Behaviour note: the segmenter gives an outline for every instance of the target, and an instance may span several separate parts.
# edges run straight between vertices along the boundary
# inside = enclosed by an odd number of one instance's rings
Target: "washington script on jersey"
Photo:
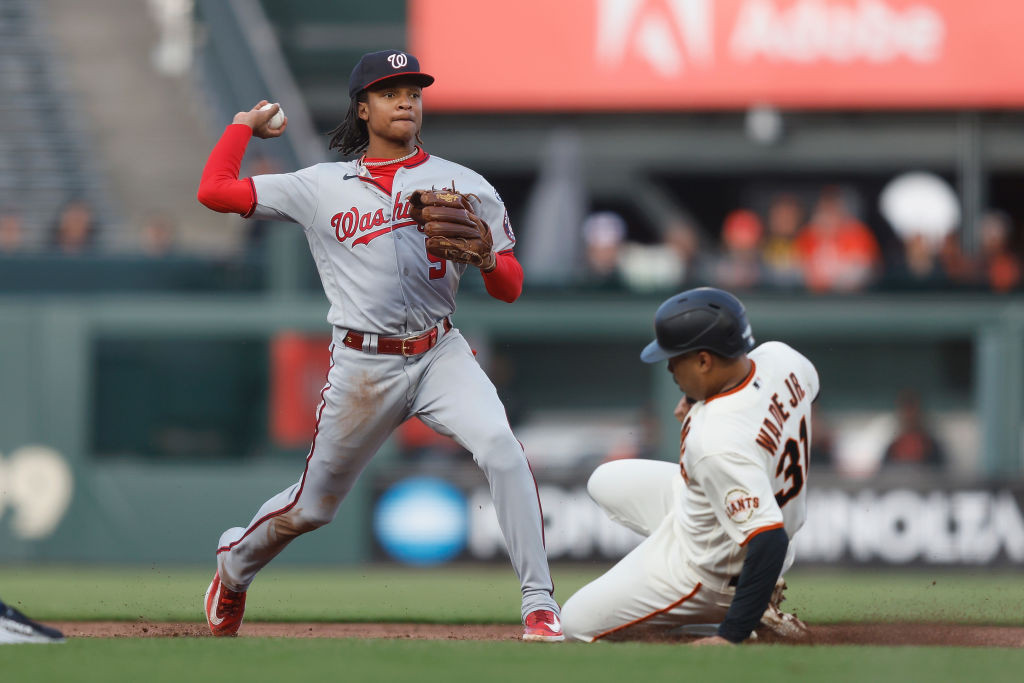
[[[385,217],[382,209],[361,213],[357,207],[351,207],[348,211],[335,214],[331,219],[330,223],[335,229],[335,234],[339,243],[343,243],[349,238],[354,237],[357,231],[365,233],[376,227],[384,225],[389,221]],[[419,226],[409,218],[411,206],[407,200],[403,203],[400,196],[396,195],[390,221],[390,225],[361,236],[352,242],[353,246],[360,244],[366,244],[378,237],[400,228],[412,226],[417,226],[418,231],[423,232],[423,228]]]

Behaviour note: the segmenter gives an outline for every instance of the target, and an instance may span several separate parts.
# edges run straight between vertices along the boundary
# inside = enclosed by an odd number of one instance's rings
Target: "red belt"
[[[385,337],[348,330],[343,340],[343,344],[350,348],[358,350],[365,350],[369,353],[400,355],[407,357],[419,355],[431,349],[438,342],[440,335],[436,324],[432,329],[420,335],[403,338]],[[445,334],[453,328],[450,319],[445,317],[442,325]],[[369,338],[369,348],[364,349],[364,343]],[[376,349],[372,342],[376,336]]]

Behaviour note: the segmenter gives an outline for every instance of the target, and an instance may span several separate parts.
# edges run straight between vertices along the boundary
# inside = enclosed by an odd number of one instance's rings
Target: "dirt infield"
[[[922,623],[851,623],[811,626],[810,638],[806,642],[782,641],[770,636],[762,636],[758,642],[816,645],[957,646],[980,647],[1024,647],[1024,628],[1015,627]],[[275,623],[254,622],[243,624],[239,637],[398,639],[431,640],[519,640],[522,628],[515,625],[452,625],[384,623]],[[135,622],[48,622],[73,638],[135,638],[210,637],[206,624],[200,623]],[[685,643],[688,638],[649,632],[636,632],[629,640],[668,643]]]

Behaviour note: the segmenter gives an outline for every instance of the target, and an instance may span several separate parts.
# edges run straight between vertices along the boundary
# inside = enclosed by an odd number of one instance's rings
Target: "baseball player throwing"
[[[294,172],[237,179],[240,163],[250,137],[274,138],[286,131],[287,119],[277,129],[269,126],[278,106],[237,113],[210,155],[199,188],[198,199],[212,210],[297,223],[303,228],[330,304],[328,320],[332,326],[331,365],[321,396],[312,445],[298,481],[266,502],[247,526],[228,529],[221,535],[217,550],[217,570],[205,598],[205,613],[214,636],[236,635],[242,621],[246,592],[257,573],[296,537],[328,523],[370,459],[396,427],[414,415],[469,450],[487,477],[513,567],[521,582],[524,640],[563,641],[544,544],[541,508],[536,485],[522,448],[510,429],[499,396],[451,319],[460,278],[469,270],[480,270],[489,294],[512,303],[522,290],[522,270],[513,254],[515,239],[501,198],[484,178],[467,168],[426,153],[421,145],[422,92],[435,78],[421,71],[415,56],[391,49],[364,55],[351,73],[349,88],[351,103],[346,119],[332,133],[331,147],[346,155],[363,153],[353,161],[320,164]]]
[[[612,569],[573,595],[562,608],[563,627],[568,638],[589,642],[612,636],[638,624],[672,626],[705,624],[699,644],[740,643],[761,623],[783,635],[794,636],[807,630],[801,621],[777,609],[785,586],[781,576],[795,558],[790,540],[805,521],[812,403],[819,390],[818,372],[804,356],[781,342],[768,342],[756,347],[743,305],[727,291],[703,287],[674,295],[660,306],[655,317],[656,339],[643,350],[641,360],[652,363],[664,360],[684,396],[675,411],[682,423],[679,465],[649,460],[618,461],[599,466],[588,482],[588,492],[610,518],[647,537]]]

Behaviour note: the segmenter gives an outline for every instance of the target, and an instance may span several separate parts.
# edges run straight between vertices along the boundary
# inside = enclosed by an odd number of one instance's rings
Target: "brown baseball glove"
[[[426,249],[432,255],[455,262],[471,264],[486,272],[493,270],[496,264],[491,233],[487,223],[477,215],[480,205],[480,199],[475,194],[464,194],[451,190],[415,190],[410,197],[411,208],[410,217],[422,226],[426,237]]]

